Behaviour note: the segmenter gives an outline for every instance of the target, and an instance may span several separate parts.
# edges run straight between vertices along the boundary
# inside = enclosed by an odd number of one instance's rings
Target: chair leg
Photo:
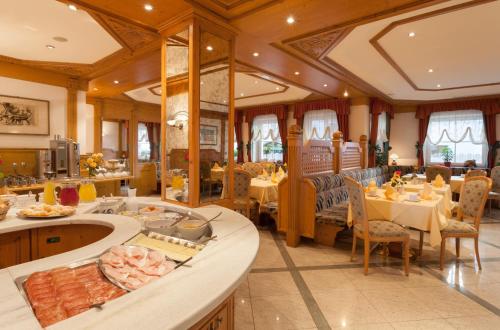
[[[459,258],[460,256],[460,238],[456,238],[455,240],[456,248],[456,257]]]
[[[409,274],[409,247],[410,243],[409,238],[407,241],[403,242],[403,251],[404,267],[404,271],[406,276],[410,275]]]
[[[368,273],[369,260],[370,252],[370,243],[368,239],[365,239],[364,242],[364,274],[367,275]]]
[[[446,248],[446,238],[444,237],[442,237],[441,245],[440,260],[440,269],[443,270],[444,259]]]
[[[476,259],[478,266],[479,270],[481,270],[482,269],[480,259],[479,252],[478,241],[478,237],[475,237],[474,240],[474,247],[475,251]]]
[[[356,254],[357,237],[356,236],[354,232],[354,229],[353,231],[353,242],[352,247],[351,262],[355,260]]]
[[[423,247],[424,232],[422,231],[420,231],[419,234],[420,238],[419,236],[419,248],[418,255],[420,256],[422,255]]]
[[[491,217],[492,213],[492,199],[489,199],[489,217]]]

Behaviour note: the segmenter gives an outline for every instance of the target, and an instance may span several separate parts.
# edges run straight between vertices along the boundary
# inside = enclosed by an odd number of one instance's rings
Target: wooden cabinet
[[[0,269],[30,261],[30,234],[29,230],[25,230],[8,233],[0,234]]]
[[[88,245],[105,237],[111,233],[112,229],[105,226],[85,224],[73,224],[69,225],[63,225],[37,228],[31,230],[31,248],[32,260],[38,259],[66,252]]]
[[[191,330],[234,330],[234,297],[232,294],[229,298],[216,308],[209,314],[192,327]]]

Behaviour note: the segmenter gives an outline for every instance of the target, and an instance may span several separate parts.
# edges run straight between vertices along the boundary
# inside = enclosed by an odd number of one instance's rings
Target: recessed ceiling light
[[[277,89],[275,90],[278,90],[279,92],[280,88],[279,86],[275,88]]]
[[[428,70],[429,73],[433,73],[435,71],[431,68],[429,69]]]
[[[258,81],[256,80],[255,79],[254,84],[258,84]]]
[[[213,47],[210,45],[209,44],[206,48],[207,51],[213,51]]]
[[[202,85],[204,85],[204,82],[202,81],[199,83]]]
[[[349,95],[348,91],[346,89],[343,94],[344,97],[348,97]]]
[[[437,84],[437,88],[441,88],[441,85],[439,84]]]
[[[324,85],[323,83],[323,87],[327,87],[329,86],[325,83]]]
[[[46,48],[51,49],[55,49],[55,46],[51,45],[46,45]]]
[[[118,84],[121,82],[118,80],[114,80],[113,82],[114,84]]]
[[[94,91],[98,91],[98,88],[96,87],[93,88]]]
[[[286,22],[290,25],[295,23],[295,18],[291,15],[287,17]]]
[[[77,9],[76,5],[72,4],[70,4],[69,3],[68,8],[73,11],[77,11]]]
[[[245,94],[244,93],[240,93],[240,95],[242,98]]]
[[[223,100],[223,103],[227,103],[227,100]]]
[[[416,36],[416,33],[414,32],[409,32],[408,36],[412,38]]]
[[[300,72],[296,71],[295,70],[294,75],[300,75]]]
[[[152,11],[154,7],[150,4],[145,4],[144,7],[145,10],[148,11]]]
[[[254,57],[258,57],[260,54],[258,52],[254,52],[253,55]]]

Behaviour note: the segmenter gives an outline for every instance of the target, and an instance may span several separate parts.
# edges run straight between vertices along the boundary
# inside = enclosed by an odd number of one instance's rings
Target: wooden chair
[[[474,169],[476,170],[470,170],[465,174],[465,178],[480,176],[487,176],[487,172],[484,170]]]
[[[360,183],[349,177],[345,177],[344,180],[347,187],[351,209],[353,224],[353,236],[352,255],[351,260],[355,259],[357,238],[364,240],[364,274],[367,275],[368,271],[369,258],[370,254],[370,242],[402,242],[403,246],[403,262],[405,275],[409,275],[409,250],[410,236],[409,232],[399,225],[387,220],[372,220],[368,221],[364,189]]]
[[[446,249],[446,239],[451,237],[456,239],[456,256],[460,257],[460,238],[474,238],[474,243],[475,255],[479,269],[481,269],[480,257],[478,247],[479,228],[485,205],[491,186],[491,179],[483,176],[478,176],[465,179],[461,189],[457,219],[458,220],[450,219],[447,226],[441,232],[442,239],[441,244],[440,265],[440,269],[443,270],[444,257]],[[469,219],[474,222],[470,224],[463,221],[465,219]]]
[[[251,200],[249,196],[249,192],[252,176],[251,178],[251,174],[246,171],[238,169],[234,169],[234,187],[233,198],[234,196],[233,205],[233,210],[237,211],[244,214],[248,218],[250,218],[250,209],[252,205]]]
[[[491,217],[492,207],[492,201],[495,200],[499,201],[500,199],[500,166],[495,166],[491,171],[492,186],[492,190],[490,191],[488,196],[489,202],[489,214]]]
[[[435,165],[433,166],[427,167],[425,171],[426,176],[426,180],[429,184],[430,183],[434,180],[438,174],[442,176],[446,184],[450,184],[452,172],[450,168],[443,166],[439,165]]]

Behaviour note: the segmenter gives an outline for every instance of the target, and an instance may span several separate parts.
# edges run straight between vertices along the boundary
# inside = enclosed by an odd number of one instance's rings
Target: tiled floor
[[[306,242],[295,248],[287,247],[282,236],[266,230],[260,230],[260,249],[251,272],[236,292],[235,308],[236,312],[235,323],[237,329],[437,329],[500,329],[500,209],[490,217],[484,217],[480,232],[480,252],[483,270],[478,272],[474,260],[472,240],[462,239],[461,259],[455,261],[455,245],[453,240],[448,241],[446,257],[447,263],[444,271],[439,270],[439,250],[425,244],[423,256],[411,264],[410,277],[403,276],[400,259],[389,257],[385,258],[375,252],[371,255],[371,263],[368,277],[363,275],[361,249],[358,247],[358,259],[350,262],[351,239],[347,236],[342,237],[334,248],[322,246]],[[412,246],[417,247],[418,234],[413,232]]]

